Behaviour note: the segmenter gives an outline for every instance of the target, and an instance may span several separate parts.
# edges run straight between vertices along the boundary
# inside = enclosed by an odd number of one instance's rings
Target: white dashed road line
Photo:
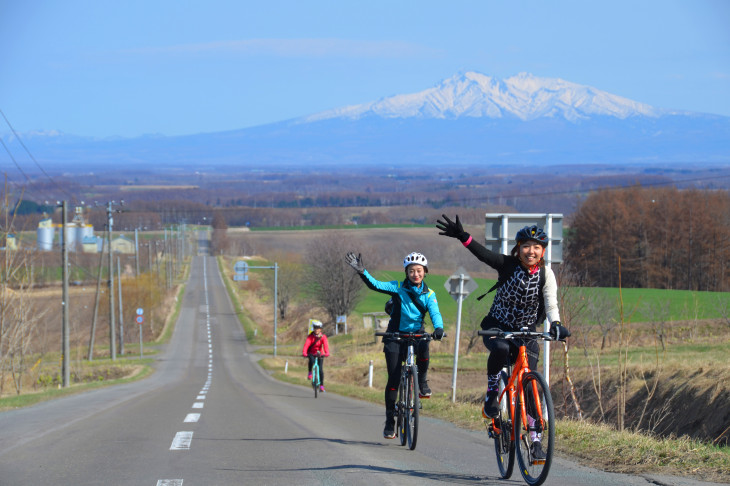
[[[205,313],[206,317],[206,326],[209,357],[207,378],[204,385],[195,400],[205,400],[206,396],[211,384],[213,365],[213,357],[208,296],[206,269],[206,260],[203,258],[203,279],[205,303],[201,308]],[[193,436],[193,431],[181,431],[176,433],[169,450],[190,450]],[[161,479],[156,482],[157,486],[183,486],[183,479]],[[198,423],[201,413],[188,413],[183,421],[186,423]],[[204,402],[194,402],[191,408],[200,409],[204,408]]]
[[[170,447],[170,450],[189,450],[190,448],[193,436],[193,431],[181,431],[177,432],[175,438],[174,438]]]

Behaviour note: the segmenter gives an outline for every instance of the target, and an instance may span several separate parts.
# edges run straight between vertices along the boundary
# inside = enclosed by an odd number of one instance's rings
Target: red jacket
[[[310,354],[316,355],[319,350],[321,352],[321,356],[325,357],[329,357],[329,352],[328,341],[326,335],[322,334],[318,340],[315,336],[313,331],[306,338],[302,352],[302,355],[306,357]]]

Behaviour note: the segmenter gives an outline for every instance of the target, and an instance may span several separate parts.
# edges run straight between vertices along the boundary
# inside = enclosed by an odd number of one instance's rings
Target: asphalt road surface
[[[442,421],[422,417],[417,449],[412,452],[395,440],[382,439],[383,406],[326,393],[314,400],[311,388],[276,382],[260,369],[236,318],[217,269],[215,258],[199,256],[193,258],[191,275],[173,337],[158,358],[155,374],[138,382],[91,391],[0,414],[0,485],[265,485],[293,484],[308,485],[399,485],[443,483],[485,485],[524,484],[517,468],[511,480],[500,480],[492,445],[482,433],[466,431]],[[711,484],[671,477],[608,474],[556,458],[546,485],[689,485]]]

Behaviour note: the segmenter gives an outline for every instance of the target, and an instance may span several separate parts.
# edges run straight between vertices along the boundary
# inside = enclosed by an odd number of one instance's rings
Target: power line
[[[71,198],[72,202],[76,200],[76,197],[71,194],[53,179],[38,162],[24,143],[2,110],[0,108],[0,113],[8,126],[18,141],[32,161],[33,161],[38,168],[49,180],[53,184],[62,192]],[[18,169],[26,179],[28,183],[32,185],[30,178],[25,173],[12,155],[9,149],[0,137],[0,140]]]

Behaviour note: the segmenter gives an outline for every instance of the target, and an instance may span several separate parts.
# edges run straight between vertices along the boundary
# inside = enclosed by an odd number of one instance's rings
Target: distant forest
[[[565,262],[590,285],[618,287],[620,275],[622,286],[730,291],[728,262],[730,258],[730,169],[697,166],[683,169],[615,168],[603,166],[494,169],[452,168],[425,171],[384,168],[382,172],[349,170],[319,172],[259,170],[236,174],[140,174],[131,179],[125,174],[114,172],[78,177],[37,178],[21,190],[8,186],[5,231],[34,231],[40,219],[49,214],[57,224],[61,221],[59,210],[51,201],[66,199],[71,207],[83,205],[85,219],[101,232],[106,224],[106,202],[115,200],[114,231],[158,230],[169,224],[210,224],[215,217],[229,227],[292,227],[382,224],[433,224],[442,213],[459,213],[465,224],[482,225],[487,212],[526,213],[564,213],[566,226]]]

